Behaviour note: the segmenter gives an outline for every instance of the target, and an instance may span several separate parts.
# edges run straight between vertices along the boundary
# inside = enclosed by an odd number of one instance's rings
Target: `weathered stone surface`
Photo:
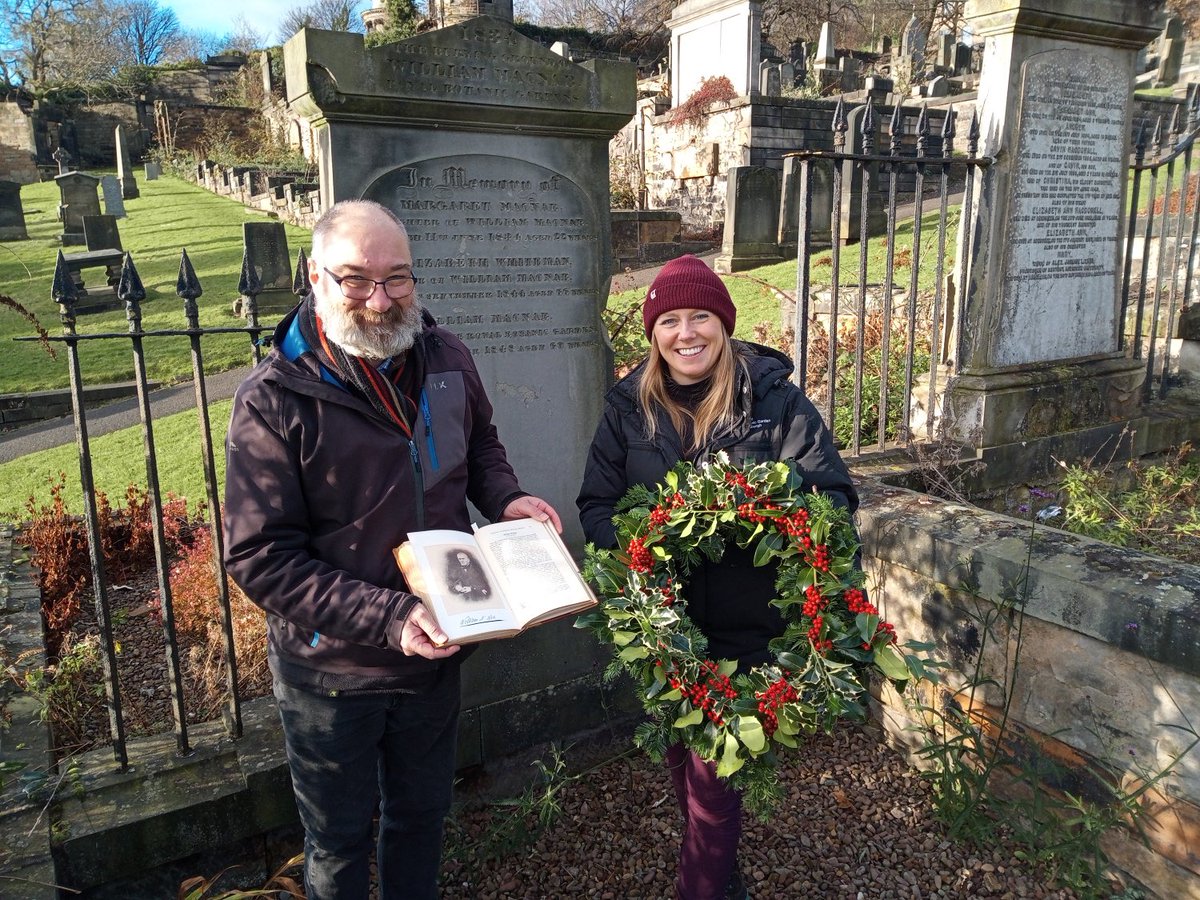
[[[21,184],[13,181],[0,180],[0,240],[6,241],[15,240],[24,240],[28,238],[20,193]]]
[[[80,245],[84,244],[83,219],[85,215],[101,215],[100,202],[96,191],[101,179],[79,172],[69,172],[55,177],[60,190],[60,205],[64,230],[61,236],[62,245]]]

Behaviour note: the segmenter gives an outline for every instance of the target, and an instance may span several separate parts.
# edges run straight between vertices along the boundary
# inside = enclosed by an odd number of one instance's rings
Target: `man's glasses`
[[[340,276],[323,267],[324,272],[332,278],[346,298],[356,300],[367,300],[373,295],[376,285],[381,285],[386,296],[393,300],[403,300],[412,294],[419,279],[410,274],[392,276],[380,281],[356,275]]]

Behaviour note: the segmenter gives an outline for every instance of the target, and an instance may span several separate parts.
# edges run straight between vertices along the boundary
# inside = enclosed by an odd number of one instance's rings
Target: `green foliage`
[[[1193,562],[1200,562],[1200,463],[1189,444],[1184,444],[1175,455],[1151,464],[1134,459],[1115,471],[1091,464],[1063,465],[1062,485],[1065,513],[1063,527],[1067,530],[1115,544]]]
[[[621,377],[635,367],[647,354],[649,347],[644,331],[642,313],[642,297],[634,291],[612,296],[602,314],[614,355],[614,367],[617,377]]]
[[[567,774],[567,760],[565,751],[553,742],[549,747],[550,760],[537,759],[532,764],[538,771],[538,776],[517,798],[502,800],[494,804],[485,827],[476,835],[469,834],[457,817],[451,817],[447,822],[446,858],[470,865],[476,865],[487,860],[500,858],[528,846],[556,822],[562,812],[561,797],[569,785],[587,776],[595,768],[573,775]]]
[[[99,636],[92,634],[60,647],[57,657],[44,668],[34,667],[26,671],[24,690],[38,703],[40,719],[51,725],[55,746],[61,751],[71,752],[86,746],[89,739],[84,725],[105,705],[105,690]]]
[[[413,0],[385,0],[384,5],[387,12],[386,27],[366,36],[363,43],[368,47],[375,47],[405,39],[415,35],[422,20],[421,14]]]
[[[763,463],[737,469],[723,453],[699,469],[685,463],[673,468],[653,495],[637,485],[620,502],[614,519],[619,547],[613,551],[588,547],[583,572],[601,599],[601,605],[575,622],[608,644],[634,683],[649,720],[637,730],[637,741],[653,754],[678,741],[716,765],[716,773],[744,792],[747,809],[765,818],[781,795],[775,769],[778,747],[799,747],[805,734],[830,730],[842,718],[865,718],[865,679],[869,673],[902,687],[909,679],[936,678],[937,663],[918,657],[918,647],[897,645],[895,633],[861,591],[864,575],[855,562],[859,543],[846,511],[823,494],[802,492],[802,477],[787,463]],[[753,551],[755,565],[778,565],[775,605],[789,626],[783,636],[770,642],[773,661],[738,674],[736,661],[708,659],[706,637],[685,614],[688,575],[701,560],[718,561],[730,543]]]

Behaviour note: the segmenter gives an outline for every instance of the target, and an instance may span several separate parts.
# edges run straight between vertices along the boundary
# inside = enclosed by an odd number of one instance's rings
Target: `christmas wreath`
[[[893,626],[882,620],[863,590],[864,576],[856,561],[859,544],[847,512],[821,493],[805,493],[795,467],[781,461],[736,468],[723,453],[699,468],[683,463],[671,470],[656,492],[640,486],[631,489],[616,508],[617,550],[588,548],[583,571],[601,598],[600,606],[576,621],[615,649],[608,675],[631,674],[649,718],[637,730],[634,741],[659,760],[670,745],[679,741],[717,765],[717,773],[742,791],[746,807],[764,816],[782,794],[775,773],[775,745],[797,748],[804,734],[830,730],[840,718],[865,718],[865,680],[876,673],[902,689],[909,679],[935,678],[934,663],[917,655],[932,645],[898,642]],[[708,659],[706,638],[688,618],[682,586],[699,560],[719,561],[728,543],[752,549],[755,566],[778,560],[777,596],[769,602],[780,609],[786,626],[783,635],[769,643],[775,661],[738,674],[736,661]]]

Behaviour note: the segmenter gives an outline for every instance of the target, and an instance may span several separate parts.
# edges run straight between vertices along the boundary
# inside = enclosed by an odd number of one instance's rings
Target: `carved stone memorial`
[[[61,243],[65,246],[76,246],[85,244],[83,221],[84,215],[100,215],[101,211],[97,189],[101,179],[79,172],[69,172],[55,177],[60,190],[60,204],[62,211],[63,232],[61,236]]]
[[[118,218],[124,218],[126,215],[120,182],[116,176],[110,175],[105,175],[100,177],[100,185],[104,204],[105,214]]]
[[[576,64],[519,34],[507,21],[482,16],[394,43],[365,49],[361,35],[303,29],[284,46],[287,97],[292,109],[308,118],[320,148],[320,187],[323,206],[345,199],[370,198],[395,211],[408,227],[421,300],[432,315],[468,343],[495,408],[495,422],[516,470],[530,490],[549,500],[563,515],[564,541],[578,552],[583,538],[572,509],[612,366],[602,317],[611,271],[608,142],[635,113],[634,65],[600,58]],[[514,641],[494,642],[475,656],[464,675],[464,730],[477,729],[468,763],[546,738],[550,720],[559,732],[581,721],[578,687],[597,659],[594,643],[580,640],[566,622],[532,630]],[[477,676],[476,659],[486,660],[487,675]]]
[[[0,180],[0,240],[6,241],[19,240],[24,240],[28,238],[20,193],[21,185],[14,181]]]
[[[263,290],[257,297],[257,309],[260,314],[268,314],[286,312],[296,304],[298,298],[292,293],[293,281],[293,271],[284,223],[276,221],[266,222],[247,222],[243,224],[244,247],[251,259]]]

